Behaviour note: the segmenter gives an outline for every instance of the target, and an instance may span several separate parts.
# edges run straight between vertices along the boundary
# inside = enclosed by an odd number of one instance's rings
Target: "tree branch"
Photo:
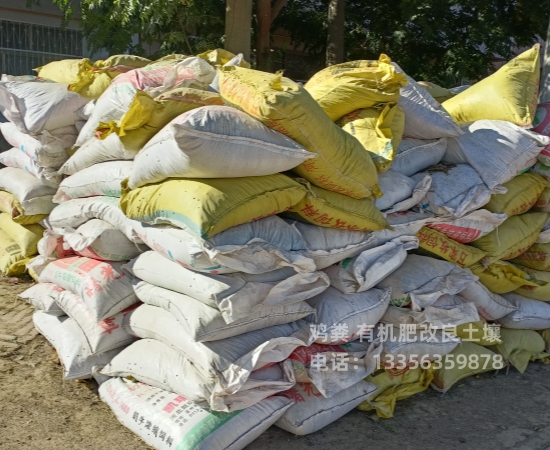
[[[274,20],[275,20],[282,9],[288,1],[289,0],[276,0],[275,4],[272,6],[271,13],[271,24],[272,24]]]

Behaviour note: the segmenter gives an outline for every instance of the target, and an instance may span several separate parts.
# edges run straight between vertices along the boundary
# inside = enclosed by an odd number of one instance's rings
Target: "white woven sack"
[[[65,150],[73,146],[76,140],[76,129],[73,127],[62,128],[51,132],[43,131],[39,134],[31,135],[27,134],[18,129],[16,125],[10,122],[5,123],[0,123],[0,130],[7,142],[15,148],[21,150],[31,158],[39,167],[47,167],[57,169],[68,159],[68,155]]]
[[[494,120],[479,120],[464,127],[465,133],[461,136],[449,140],[448,149],[443,160],[445,162],[457,164],[469,164],[476,170],[490,190],[494,190],[535,164],[537,157],[546,145],[550,144],[550,138],[525,129],[510,122]]]
[[[513,293],[503,294],[504,298],[517,308],[515,311],[497,320],[505,328],[529,330],[541,330],[550,328],[550,304],[545,302],[528,298],[512,292]]]
[[[227,393],[221,397],[213,399],[213,393],[216,388],[217,381],[215,377],[203,375],[194,365],[178,351],[163,343],[152,339],[141,339],[124,350],[105,367],[101,373],[110,376],[131,377],[139,381],[182,395],[187,399],[216,411],[232,412],[244,409],[257,403],[270,396],[286,390],[296,383],[290,362],[285,364],[285,370],[272,379],[256,379],[253,371],[244,384],[235,392]]]
[[[176,448],[183,450],[242,450],[257,438],[283,415],[292,402],[284,397],[271,397],[237,414],[214,414],[177,394],[141,383],[135,383],[119,378],[113,378],[102,385],[99,391],[101,399],[107,403],[121,423],[139,436],[148,444],[159,450],[172,450]]]
[[[54,283],[82,298],[93,313],[93,318],[98,322],[116,314],[138,302],[131,283],[131,278],[122,268],[123,263],[115,262],[106,262],[78,256],[51,261],[43,270],[39,278],[40,282],[49,282]]]
[[[18,129],[26,133],[39,133],[73,125],[79,118],[76,111],[90,100],[68,90],[68,85],[59,83],[11,82],[0,82],[0,111],[8,120],[16,125]]]
[[[395,306],[400,306],[412,302],[412,308],[418,311],[432,305],[440,297],[445,294],[456,295],[473,281],[478,279],[469,271],[449,262],[423,256],[409,254],[403,264],[394,272],[379,283],[377,288],[392,288],[392,301]]]
[[[63,292],[63,289],[52,283],[38,283],[29,288],[17,296],[22,299],[23,299],[33,306],[35,309],[40,310],[53,316],[62,316],[66,314],[58,305],[55,301],[55,292]]]
[[[292,268],[284,268],[268,273],[255,275],[242,273],[226,274],[220,275],[194,272],[181,266],[153,251],[149,251],[140,255],[125,266],[136,277],[149,283],[187,295],[212,307],[219,309],[226,323],[231,323],[239,319],[259,312],[263,309],[279,305],[296,303],[307,299],[325,290],[329,285],[328,276],[322,272],[296,273]]]
[[[50,187],[43,184],[36,178],[25,170],[11,167],[0,169],[0,189],[12,193],[20,203],[26,215],[32,215],[49,214],[55,205],[52,202],[53,194],[55,194],[55,188]]]
[[[77,255],[105,261],[127,261],[138,256],[142,253],[148,250],[148,246],[136,244],[127,239],[122,232],[110,224],[100,219],[91,219],[76,229],[68,228],[63,229],[64,246],[74,251]]]
[[[317,314],[311,321],[317,327],[315,342],[320,343],[341,344],[355,340],[367,332],[367,326],[371,329],[378,323],[388,307],[391,297],[391,289],[372,289],[362,292],[350,294],[345,294],[330,286],[326,291],[308,300],[308,304],[316,309]]]
[[[337,420],[352,410],[365,400],[376,390],[376,386],[371,383],[362,380],[354,385],[343,390],[333,397],[325,398],[315,389],[303,384],[298,384],[281,395],[294,401],[294,403],[274,425],[296,435],[306,435],[320,430]]]
[[[330,267],[325,270],[330,279],[331,285],[345,294],[350,294],[365,291],[373,287],[393,272],[403,263],[407,256],[407,251],[418,248],[418,238],[411,236],[400,236],[378,247],[366,250],[354,258],[349,258],[336,265]]]
[[[406,138],[401,141],[391,166],[391,170],[400,173],[409,177],[430,167],[438,164],[443,158],[447,149],[447,138],[443,138],[435,140],[406,139]]]
[[[420,139],[435,139],[446,137],[458,136],[462,133],[460,128],[446,110],[420,85],[411,77],[407,76],[408,84],[400,89],[401,95],[398,101],[398,105],[402,108],[405,115],[405,123],[404,136]],[[396,63],[392,63],[398,73],[405,73]]]
[[[218,310],[183,294],[159,287],[143,281],[134,280],[134,290],[138,298],[144,303],[161,308],[171,313],[178,321],[183,330],[195,341],[200,342],[214,341],[224,339],[268,327],[292,322],[308,316],[315,312],[307,303],[301,302],[267,308],[231,323],[227,324]]]
[[[151,248],[165,257],[185,267],[200,272],[223,274],[236,272],[255,273],[265,273],[284,267],[290,267],[299,272],[312,272],[316,270],[315,263],[308,255],[306,244],[297,228],[277,216],[271,216],[230,228],[208,239],[202,239],[183,229],[167,226],[154,226],[134,221],[133,231],[136,236]]]
[[[16,148],[14,148],[1,153],[0,154],[0,163],[6,166],[25,170],[36,178],[43,184],[56,189],[59,185],[61,181],[61,176],[54,168],[41,167],[24,152]]]
[[[517,307],[515,306],[502,296],[489,291],[480,281],[474,281],[457,294],[467,301],[475,304],[478,310],[479,314],[487,320],[491,321],[495,321],[517,310]]]
[[[95,366],[104,366],[116,355],[123,349],[122,347],[98,354],[92,354],[87,341],[83,333],[74,320],[64,316],[53,316],[41,311],[36,311],[33,315],[33,321],[37,331],[45,337],[56,350],[60,361],[63,367],[64,380],[81,379],[92,378],[92,368]]]
[[[61,203],[71,199],[98,196],[121,197],[121,182],[129,176],[133,165],[132,161],[112,161],[94,165],[66,178],[62,181],[56,194],[53,200],[56,203]]]

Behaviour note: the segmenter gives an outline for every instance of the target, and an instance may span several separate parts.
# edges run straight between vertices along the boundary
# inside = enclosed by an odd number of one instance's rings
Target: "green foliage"
[[[346,56],[348,60],[361,59],[376,59],[380,53],[386,53],[416,79],[431,81],[448,86],[456,85],[463,78],[473,80],[487,76],[495,55],[508,59],[513,58],[513,47],[532,46],[538,36],[546,37],[550,0],[393,0],[346,0]],[[326,23],[327,0],[294,0],[293,6],[283,9],[277,24],[289,30],[295,42],[304,44],[308,50],[322,57],[326,44]]]

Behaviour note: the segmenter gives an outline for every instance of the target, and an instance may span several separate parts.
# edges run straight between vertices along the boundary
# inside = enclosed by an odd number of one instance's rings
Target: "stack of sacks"
[[[61,180],[56,170],[68,159],[66,150],[74,144],[77,132],[75,125],[80,119],[79,112],[90,100],[68,91],[66,84],[35,80],[28,81],[0,81],[0,111],[10,122],[0,123],[0,130],[8,143],[14,147],[0,155],[0,163],[7,167],[0,170],[0,272],[9,275],[22,275],[26,270],[25,265],[37,252],[37,244],[42,236],[43,229],[38,223],[49,215],[54,206],[52,198]]]
[[[252,411],[273,394],[283,393],[283,397],[310,399],[288,409],[276,424],[301,435],[324,427],[361,403],[375,387],[362,379],[375,369],[375,355],[382,351],[378,342],[360,342],[362,325],[373,329],[389,306],[390,290],[373,289],[381,261],[389,260],[383,273],[388,273],[400,265],[408,248],[416,247],[416,238],[397,240],[367,257],[369,274],[359,290],[347,294],[329,286],[329,275],[317,269],[297,226],[279,219],[275,214],[313,208],[303,202],[306,195],[318,201],[316,216],[322,226],[356,230],[363,236],[373,230],[386,230],[387,222],[370,199],[379,194],[376,171],[368,153],[354,139],[334,124],[303,88],[275,74],[271,83],[260,82],[266,75],[244,68],[226,65],[220,70],[219,87],[225,102],[237,105],[246,112],[225,106],[204,106],[178,116],[146,144],[136,157],[128,180],[123,182],[122,210],[134,222],[134,234],[155,251],[144,253],[127,265],[136,278],[134,290],[144,304],[128,315],[124,325],[133,335],[142,338],[116,357],[101,373],[108,376],[133,378],[153,386],[179,394],[203,408],[224,412],[220,418],[239,410]],[[312,356],[322,354],[330,360],[334,351],[355,359],[357,369],[346,373],[314,367]],[[326,325],[330,331],[348,320],[347,329],[327,339],[311,331]],[[293,170],[292,178],[278,173]],[[107,403],[113,404],[102,387]],[[130,426],[144,436],[144,430]],[[265,107],[253,109],[260,101]],[[255,97],[249,103],[243,96]],[[317,137],[321,129],[326,135]]]

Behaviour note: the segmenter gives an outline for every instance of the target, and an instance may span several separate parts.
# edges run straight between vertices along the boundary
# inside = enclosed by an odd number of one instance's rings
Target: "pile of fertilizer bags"
[[[6,254],[3,234],[14,233],[21,267],[38,248],[39,255],[26,265],[38,283],[20,295],[35,307],[34,324],[58,351],[66,379],[96,378],[101,396],[121,422],[157,449],[242,449],[273,424],[299,436],[319,430],[356,408],[375,411],[381,417],[392,417],[396,401],[431,387],[444,392],[462,378],[512,365],[522,373],[530,360],[548,361],[550,348],[550,205],[550,105],[537,105],[540,48],[536,46],[472,87],[440,103],[384,54],[378,61],[355,61],[328,68],[316,74],[304,87],[280,75],[251,70],[243,58],[218,49],[193,57],[174,55],[152,62],[126,55],[127,62],[58,61],[39,69],[39,79],[0,82],[0,110],[12,123],[0,125],[7,140],[18,149],[1,154],[0,197],[10,199],[11,210],[2,203],[0,246]],[[17,226],[40,221],[45,236],[28,252],[19,249]],[[41,187],[40,197],[15,191],[13,177]],[[44,114],[44,125],[31,127],[26,117]],[[60,89],[52,102],[48,89]],[[64,119],[54,123],[54,110]]]

